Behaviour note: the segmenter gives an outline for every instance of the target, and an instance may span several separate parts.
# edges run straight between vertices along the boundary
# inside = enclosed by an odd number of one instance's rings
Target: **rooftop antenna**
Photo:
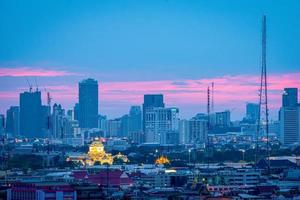
[[[255,160],[256,164],[257,164],[259,152],[258,151],[259,146],[258,141],[259,143],[259,137],[263,135],[263,133],[265,134],[267,142],[266,147],[267,151],[267,155],[268,173],[269,175],[270,169],[270,160],[269,139],[269,112],[268,108],[267,87],[267,78],[266,57],[266,17],[267,16],[263,15],[262,20],[262,36],[261,45],[262,49],[261,50],[261,74],[260,78],[259,99],[259,112],[257,125],[256,136],[256,151]]]

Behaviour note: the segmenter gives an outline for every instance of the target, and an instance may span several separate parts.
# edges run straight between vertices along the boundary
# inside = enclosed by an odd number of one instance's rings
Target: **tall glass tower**
[[[98,83],[96,80],[92,79],[88,79],[84,80],[79,83],[79,124],[81,128],[97,128],[98,124]]]

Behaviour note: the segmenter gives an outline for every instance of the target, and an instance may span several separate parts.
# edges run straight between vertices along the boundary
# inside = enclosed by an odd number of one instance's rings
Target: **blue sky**
[[[177,80],[212,78],[227,75],[257,75],[259,71],[261,18],[262,14],[267,14],[268,44],[268,70],[269,74],[296,73],[300,71],[300,39],[300,1],[284,0],[212,0],[182,1],[170,0],[132,1],[128,0],[102,1],[32,0],[1,0],[0,5],[0,68],[14,68],[27,67],[33,69],[62,70],[79,74],[78,76],[39,78],[40,84],[76,84],[80,79],[91,76],[97,78],[99,82],[132,81]],[[21,87],[25,87],[26,83],[22,77],[2,76],[0,80],[0,91],[6,91],[7,87],[16,90]]]

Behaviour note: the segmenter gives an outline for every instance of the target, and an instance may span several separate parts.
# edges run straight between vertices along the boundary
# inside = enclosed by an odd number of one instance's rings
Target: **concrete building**
[[[300,139],[299,130],[300,123],[299,125],[300,111],[299,107],[293,106],[295,107],[282,107],[280,110],[280,140],[282,144],[289,145],[297,143],[299,143]]]
[[[19,134],[19,107],[17,106],[12,106],[7,110],[6,115],[6,130],[7,134],[8,134],[12,136],[18,136]]]
[[[286,88],[285,87],[284,92],[282,96],[282,106],[285,107],[290,107],[297,106],[298,102],[298,88]]]
[[[144,95],[143,112],[143,129],[145,133],[145,119],[146,111],[155,108],[160,108],[158,107],[164,108],[165,106],[163,96],[162,94],[148,94]]]
[[[246,115],[245,119],[250,122],[252,123],[256,123],[258,119],[259,113],[259,104],[255,103],[247,103],[246,106]]]
[[[139,106],[131,106],[129,113],[129,125],[128,136],[130,140],[134,143],[138,143],[139,144],[143,142],[144,134],[143,136],[142,125],[142,114],[141,107]]]
[[[107,116],[99,115],[98,118],[98,127],[100,131],[101,131],[103,136],[106,137],[108,130],[108,123]]]
[[[226,127],[230,127],[231,120],[230,115],[230,111],[228,110],[221,112],[216,112],[215,115],[215,126],[224,128]]]
[[[53,105],[52,118],[51,122],[52,126],[52,137],[58,139],[62,139],[63,137],[63,130],[64,124],[65,110],[62,108],[60,104],[56,104],[56,103]]]
[[[43,137],[42,132],[42,106],[41,97],[41,93],[40,91],[30,92],[32,91],[28,92],[25,92],[20,94],[20,135],[31,138],[38,137]]]
[[[2,114],[0,114],[0,136],[4,135],[5,131],[5,116]]]
[[[106,137],[119,137],[121,134],[121,122],[120,118],[115,119],[109,120],[108,121],[108,129]]]
[[[189,124],[189,121],[184,119],[179,121],[179,143],[182,144],[186,144],[190,142]]]
[[[298,89],[296,88],[285,88],[282,97],[282,107],[281,107],[279,116],[280,120],[280,140],[282,144],[289,145],[294,144],[300,142],[300,108],[298,104],[298,99],[297,97],[298,93]]]
[[[208,131],[208,127],[207,120],[201,119],[191,119],[189,122],[189,143],[196,144],[201,144],[206,142],[207,138]]]
[[[97,128],[98,126],[98,83],[96,80],[92,79],[88,79],[81,81],[79,84],[79,123],[81,128]]]
[[[130,119],[129,115],[125,114],[127,115],[123,115],[120,119],[121,120],[120,135],[117,136],[119,137],[124,137],[128,138],[129,134]]]
[[[145,117],[145,142],[148,143],[171,144],[178,144],[179,142],[179,109],[177,108],[165,108],[159,107],[161,108],[155,108],[146,110]]]

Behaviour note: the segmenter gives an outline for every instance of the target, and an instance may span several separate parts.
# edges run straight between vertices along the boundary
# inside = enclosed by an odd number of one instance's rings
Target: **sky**
[[[99,112],[111,118],[117,117],[127,113],[131,105],[141,105],[145,93],[164,93],[166,105],[179,107],[181,118],[188,118],[206,110],[206,88],[215,81],[215,95],[214,102],[216,111],[231,110],[233,119],[238,119],[244,116],[246,102],[258,102],[258,91],[260,67],[261,39],[261,18],[264,13],[267,17],[267,64],[271,117],[275,119],[281,103],[281,95],[284,87],[300,87],[300,39],[300,2],[296,0],[196,0],[156,0],[143,1],[123,0],[88,0],[84,1],[78,0],[69,1],[65,0],[0,0],[0,113],[4,113],[12,105],[18,105],[20,92],[28,90],[27,78],[35,87],[36,82],[43,94],[44,104],[46,91],[50,92],[54,102],[60,103],[68,110],[78,101],[78,81],[89,77],[99,80]]]

